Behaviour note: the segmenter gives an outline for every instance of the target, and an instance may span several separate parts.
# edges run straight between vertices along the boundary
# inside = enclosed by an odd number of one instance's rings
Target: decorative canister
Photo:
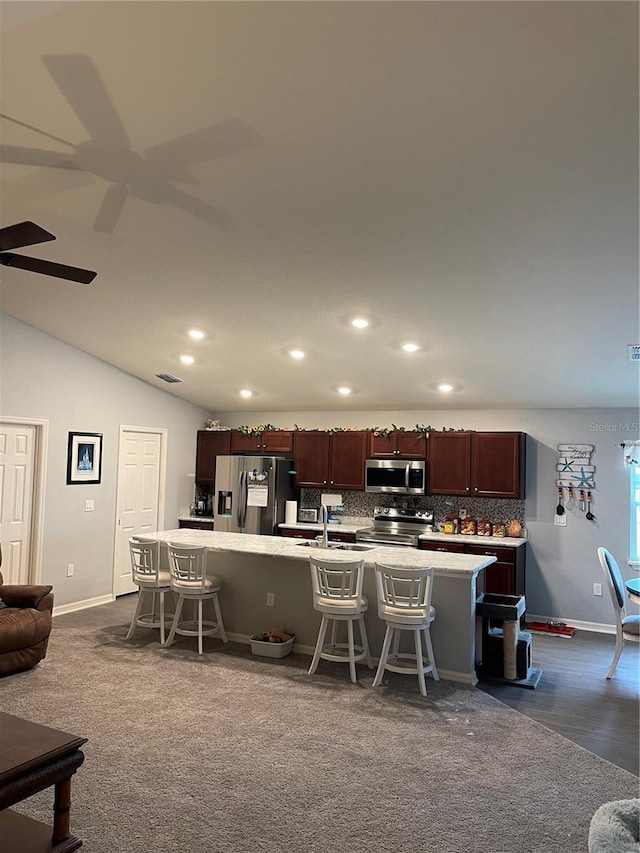
[[[495,537],[506,537],[506,525],[502,522],[493,522],[493,531],[492,535]]]
[[[477,524],[477,536],[492,536],[492,524],[488,519],[484,518],[479,520]]]
[[[516,519],[509,521],[508,532],[509,537],[516,538],[520,538],[522,533],[522,525],[520,521]]]
[[[468,535],[472,535],[476,534],[476,521],[472,518],[468,517],[462,520],[461,524],[460,533]]]

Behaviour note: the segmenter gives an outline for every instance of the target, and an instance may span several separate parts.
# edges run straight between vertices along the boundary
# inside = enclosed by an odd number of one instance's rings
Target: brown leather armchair
[[[7,606],[0,608],[0,676],[31,668],[45,657],[52,624],[53,595],[52,586],[40,585],[4,585],[2,576],[0,572],[0,599]]]

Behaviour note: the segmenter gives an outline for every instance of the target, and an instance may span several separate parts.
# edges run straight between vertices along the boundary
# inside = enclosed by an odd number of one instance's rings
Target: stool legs
[[[382,683],[383,676],[386,669],[396,672],[411,674],[417,674],[421,694],[426,697],[427,693],[425,674],[430,671],[435,681],[439,681],[439,677],[434,658],[429,627],[403,628],[395,627],[388,623],[386,630],[378,667],[373,683],[374,688]],[[400,630],[411,630],[414,636],[414,655],[399,652]],[[404,666],[399,665],[401,660],[411,661],[415,659],[415,667],[410,665]],[[422,646],[422,637],[423,635],[428,659],[426,665]]]
[[[316,645],[310,667],[308,673],[310,676],[316,672],[319,662],[326,634],[328,623],[328,618],[324,615],[322,617]]]
[[[221,613],[218,596],[216,594],[213,599],[213,602],[216,615],[216,620],[219,627],[220,636],[224,643],[228,643],[228,638],[224,626]]]
[[[389,625],[387,625],[378,667],[373,683],[374,687],[379,686],[381,684],[389,654],[389,652],[394,633],[394,629]]]
[[[314,653],[308,674],[312,675],[316,672],[320,659],[349,661],[350,678],[353,683],[357,683],[356,661],[364,658],[369,668],[373,668],[363,615],[353,619],[333,619],[329,616],[323,614]],[[336,650],[345,646],[337,643],[337,627],[339,621],[347,621],[347,646],[348,656],[337,655]],[[362,652],[356,655],[356,649],[353,624],[355,620],[359,624]],[[329,622],[331,622],[330,643],[331,652],[323,652]]]
[[[164,647],[169,647],[174,642],[176,630],[179,622],[184,601],[183,597],[179,595],[175,611],[174,616],[169,634]]]

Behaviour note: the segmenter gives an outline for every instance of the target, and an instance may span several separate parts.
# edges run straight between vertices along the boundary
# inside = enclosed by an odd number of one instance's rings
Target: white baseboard
[[[616,630],[615,625],[611,624],[589,622],[567,618],[542,616],[532,614],[527,611],[526,618],[528,623],[536,621],[543,622],[547,622],[551,620],[556,621],[563,622],[567,625],[580,630],[588,631],[597,633],[616,634]]]
[[[475,671],[469,674],[439,669],[438,670],[441,680],[470,684],[474,687],[478,682]],[[294,652],[312,657],[315,650],[314,646],[294,643],[292,650]],[[250,644],[250,635],[227,632],[228,638],[233,641],[244,644]],[[372,655],[372,659],[376,667],[380,659]]]
[[[97,597],[64,605],[54,606],[53,611],[53,617],[65,614],[79,611],[103,604],[110,603],[115,600],[113,594],[106,595]]]

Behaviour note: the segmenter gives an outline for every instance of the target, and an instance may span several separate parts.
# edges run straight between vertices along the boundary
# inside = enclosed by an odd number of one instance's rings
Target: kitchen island
[[[409,568],[434,566],[436,570],[432,601],[437,613],[431,632],[436,662],[441,678],[476,684],[476,641],[480,634],[476,616],[476,591],[478,574],[496,558],[486,556],[422,551],[410,548],[376,547],[363,551],[311,549],[299,541],[281,537],[181,529],[139,535],[140,539],[156,539],[165,544],[170,542],[183,546],[208,547],[208,569],[223,580],[220,601],[225,627],[231,639],[247,643],[250,636],[280,625],[297,636],[294,651],[313,654],[321,616],[313,610],[309,564],[309,553],[330,554],[331,559],[343,561],[363,558],[365,562],[364,594],[370,603],[365,622],[373,657],[379,656],[386,625],[378,618],[374,572],[375,562]],[[274,606],[266,606],[268,592],[274,595]]]

